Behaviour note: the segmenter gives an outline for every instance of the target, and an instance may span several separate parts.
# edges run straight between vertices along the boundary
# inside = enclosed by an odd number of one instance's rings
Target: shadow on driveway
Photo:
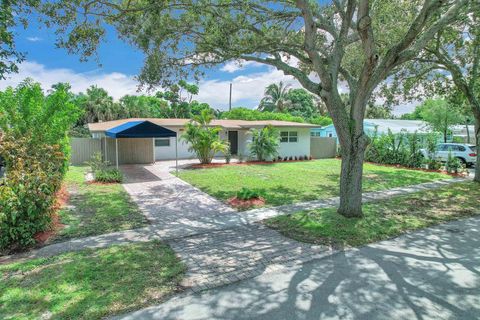
[[[242,282],[196,294],[188,294],[174,298],[161,305],[125,315],[122,319],[272,319],[461,319],[477,319],[480,314],[480,216],[439,226],[357,249],[345,251],[325,258],[309,262],[300,267],[282,272],[267,274]]]

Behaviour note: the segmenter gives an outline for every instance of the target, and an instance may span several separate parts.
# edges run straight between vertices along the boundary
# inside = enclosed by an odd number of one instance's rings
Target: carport
[[[178,140],[177,133],[166,128],[145,120],[146,121],[131,121],[105,131],[105,136],[115,139],[115,151],[116,167],[119,168],[118,139],[125,138],[152,138],[153,158],[153,162],[155,162],[155,138],[168,138],[175,137],[175,153],[176,169],[178,172]],[[107,145],[105,139],[105,154],[107,154]]]

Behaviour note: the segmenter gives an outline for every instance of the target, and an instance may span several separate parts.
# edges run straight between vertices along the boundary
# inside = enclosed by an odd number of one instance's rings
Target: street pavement
[[[440,319],[480,319],[480,217],[452,222],[360,248],[343,251],[323,258],[310,261],[296,267],[261,275],[251,279],[197,293],[190,292],[173,298],[162,304],[117,317],[126,320],[138,319],[187,320],[228,319],[264,319],[268,320],[293,319]]]

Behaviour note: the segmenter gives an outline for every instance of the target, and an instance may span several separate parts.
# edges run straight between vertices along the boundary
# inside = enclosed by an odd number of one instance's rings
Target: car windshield
[[[476,150],[476,146],[469,146],[469,147],[474,153]]]

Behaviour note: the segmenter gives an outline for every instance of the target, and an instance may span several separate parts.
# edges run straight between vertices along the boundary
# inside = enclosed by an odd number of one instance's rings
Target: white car
[[[451,143],[442,143],[437,145],[436,150],[433,156],[436,160],[444,162],[448,160],[449,153],[451,152],[453,157],[458,158],[465,166],[471,165],[475,165],[477,153],[476,152],[476,146],[467,144]],[[427,149],[421,149],[423,156],[427,158],[429,157]]]

